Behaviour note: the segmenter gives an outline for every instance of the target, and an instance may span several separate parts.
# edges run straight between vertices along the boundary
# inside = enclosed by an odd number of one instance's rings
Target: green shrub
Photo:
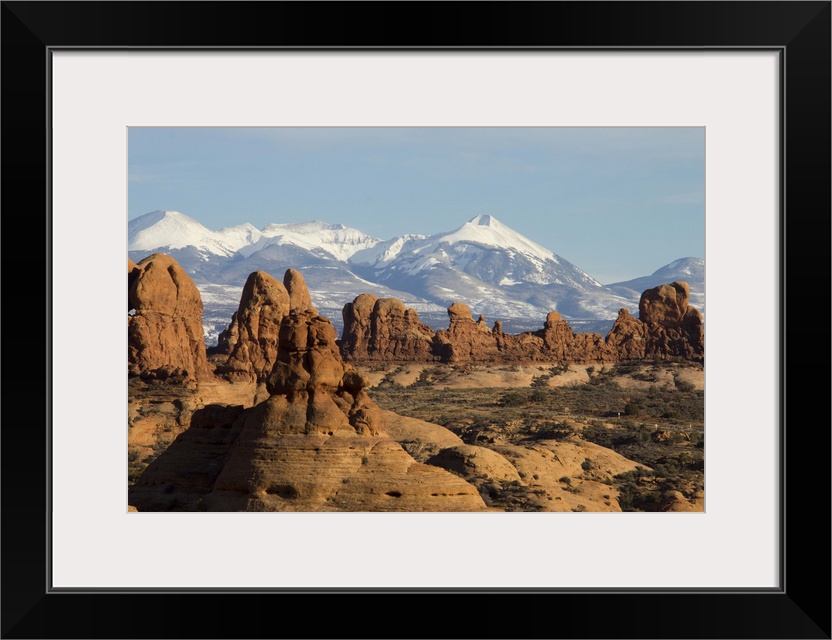
[[[682,392],[690,392],[695,391],[695,385],[688,381],[683,380],[676,378],[674,381],[676,389]]]
[[[528,398],[532,402],[538,403],[547,401],[549,396],[546,392],[540,389],[535,389]]]
[[[630,402],[625,405],[624,410],[625,415],[632,416],[638,416],[643,412],[643,408],[638,404],[633,402]]]
[[[509,391],[502,394],[498,403],[502,406],[521,406],[527,404],[528,400],[525,394],[515,391]]]
[[[427,369],[423,369],[420,373],[417,380],[410,386],[420,387],[423,386],[429,386],[433,384],[431,380],[431,371]]]

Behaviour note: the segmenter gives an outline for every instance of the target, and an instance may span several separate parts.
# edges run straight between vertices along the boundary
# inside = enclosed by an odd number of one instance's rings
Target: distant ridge
[[[257,270],[279,275],[290,265],[302,272],[318,309],[325,309],[338,326],[342,307],[359,295],[367,292],[381,298],[396,298],[439,327],[446,317],[445,308],[454,301],[467,305],[474,314],[502,320],[515,331],[536,329],[529,319],[542,317],[556,309],[577,331],[607,332],[623,307],[636,314],[640,292],[659,284],[679,280],[690,283],[691,304],[704,311],[704,259],[685,257],[661,267],[651,275],[606,286],[564,258],[519,233],[490,214],[475,215],[453,230],[432,235],[408,234],[384,241],[341,224],[316,221],[268,224],[260,230],[248,223],[213,231],[179,211],[157,210],[131,220],[128,225],[128,256],[137,262],[154,251],[169,252],[192,277],[205,296],[206,335],[211,342],[223,328],[249,274]]]

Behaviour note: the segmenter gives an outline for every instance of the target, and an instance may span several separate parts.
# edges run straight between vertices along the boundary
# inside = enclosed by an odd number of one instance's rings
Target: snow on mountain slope
[[[380,244],[372,251],[358,253],[352,258],[351,263],[372,266],[380,281],[401,276],[416,277],[439,268],[456,269],[494,286],[509,287],[524,283],[543,285],[562,284],[588,290],[595,290],[601,287],[600,283],[567,261],[523,236],[489,215],[479,215],[471,219],[456,230],[427,237],[407,236]]]
[[[607,285],[609,287],[625,287],[638,290],[677,280],[685,281],[692,285],[695,283],[704,285],[705,269],[704,259],[692,257],[686,257],[674,261],[661,267],[650,275],[641,277],[626,281],[618,282]]]
[[[262,236],[262,232],[248,222],[237,226],[224,228],[214,233],[214,237],[220,242],[236,251],[258,241]]]
[[[408,234],[385,241],[382,241],[370,248],[359,250],[350,257],[349,262],[354,264],[367,265],[380,268],[385,266],[397,258],[400,254],[412,251],[420,246],[427,236],[423,235]]]
[[[440,244],[446,242],[451,245],[459,243],[479,245],[483,245],[500,249],[515,250],[534,260],[545,262],[551,260],[558,264],[559,259],[554,253],[544,248],[506,226],[490,215],[478,215],[471,219],[454,231],[432,237],[427,244],[415,250],[420,253],[433,251]]]
[[[692,257],[686,257],[674,261],[656,270],[653,274],[626,281],[610,284],[606,286],[617,293],[625,295],[631,291],[639,296],[643,291],[663,284],[667,284],[677,281],[683,281],[688,283],[690,287],[690,304],[704,313],[705,295],[705,263],[704,259]]]
[[[317,221],[301,223],[275,224],[267,225],[261,232],[261,237],[253,243],[238,249],[243,256],[247,257],[270,246],[293,245],[314,253],[322,252],[340,261],[347,261],[355,252],[371,248],[378,244],[381,240],[340,224],[329,224]]]
[[[202,319],[204,335],[206,346],[211,347],[217,345],[219,334],[226,329],[232,316],[238,309],[243,287],[243,283],[238,286],[216,284],[198,284],[197,287],[200,293],[204,307]]]
[[[375,266],[384,266],[400,255],[409,252],[420,254],[434,253],[442,244],[476,245],[519,252],[540,263],[550,260],[558,263],[560,259],[555,254],[516,232],[489,215],[478,215],[471,219],[454,231],[441,233],[430,236],[416,235],[405,235],[379,244],[375,251],[366,251],[356,255],[352,261],[361,264],[369,264]]]
[[[249,223],[216,231],[212,231],[193,219],[177,211],[158,210],[128,221],[128,250],[146,251],[165,248],[178,249],[193,247],[201,252],[221,256],[231,256],[240,248],[259,239],[261,233]]]

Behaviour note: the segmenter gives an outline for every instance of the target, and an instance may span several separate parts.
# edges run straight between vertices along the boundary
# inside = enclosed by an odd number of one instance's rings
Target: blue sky
[[[431,234],[455,229],[475,215],[489,214],[569,261],[605,284],[649,274],[679,257],[704,257],[704,128],[129,128],[129,219],[159,209],[178,210],[213,230],[248,222],[261,229],[266,224],[315,220],[344,224],[385,240],[406,233]]]

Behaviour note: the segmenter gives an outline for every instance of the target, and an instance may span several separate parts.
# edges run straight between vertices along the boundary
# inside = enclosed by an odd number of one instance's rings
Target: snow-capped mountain
[[[198,253],[229,257],[235,254],[238,250],[259,240],[262,234],[252,225],[248,223],[215,231],[210,230],[195,220],[177,211],[156,210],[128,222],[128,251],[150,251],[158,249],[182,249],[188,247],[194,248]]]
[[[260,232],[261,237],[256,241],[239,249],[240,254],[247,257],[270,246],[290,245],[302,248],[314,254],[346,261],[358,251],[366,250],[378,244],[381,240],[340,224],[329,224],[317,221],[312,222],[268,225]]]
[[[674,261],[660,268],[650,275],[637,278],[627,281],[614,283],[607,285],[608,288],[624,296],[640,295],[644,290],[675,281],[684,281],[690,285],[690,303],[704,314],[705,296],[705,263],[704,259],[692,257],[686,257]]]
[[[350,258],[350,263],[380,268],[385,267],[403,253],[407,253],[421,246],[427,237],[423,235],[407,234],[407,235],[396,237],[390,240],[380,242],[372,247],[358,251]]]
[[[690,282],[693,305],[704,308],[704,261],[693,258],[680,259],[645,277],[604,286],[576,266],[520,234],[492,216],[479,214],[451,232],[430,235],[406,235],[384,241],[343,225],[316,221],[269,225],[259,230],[248,223],[215,231],[176,211],[155,211],[130,221],[128,229],[128,254],[135,262],[155,251],[169,253],[191,274],[203,295],[205,331],[209,344],[216,343],[216,334],[226,326],[237,305],[243,285],[251,271],[262,270],[280,278],[289,266],[303,272],[315,304],[340,330],[342,306],[362,293],[399,298],[409,307],[415,308],[425,322],[436,328],[447,328],[446,307],[453,302],[467,303],[475,317],[482,313],[489,321],[500,320],[513,332],[540,328],[548,311],[558,310],[576,330],[607,333],[622,306],[636,314],[642,290],[679,279]]]
[[[374,248],[356,253],[350,260],[352,264],[383,268],[387,273],[386,278],[397,272],[412,276],[441,265],[462,271],[487,283],[498,286],[512,286],[524,283],[541,284],[564,284],[580,288],[600,288],[601,284],[567,261],[508,227],[490,215],[477,215],[455,230],[430,236],[404,236],[378,245]]]
[[[608,294],[600,283],[571,263],[520,234],[490,215],[477,215],[455,230],[430,236],[405,236],[381,243],[372,248],[355,253],[349,261],[352,267],[366,279],[385,284],[396,289],[403,289],[445,306],[455,301],[463,302],[474,310],[493,318],[521,317],[536,318],[541,316],[541,303],[533,298],[543,295],[548,310],[557,309],[574,318],[597,319],[596,310],[584,309],[578,302],[580,293],[588,295],[596,302]],[[616,298],[602,305],[602,319],[614,319],[620,306],[630,301]]]

